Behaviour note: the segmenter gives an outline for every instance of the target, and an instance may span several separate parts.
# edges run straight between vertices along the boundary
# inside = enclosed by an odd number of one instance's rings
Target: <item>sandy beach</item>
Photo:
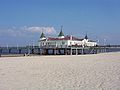
[[[0,90],[120,90],[120,52],[115,52],[117,53],[110,53],[94,54],[90,55],[68,56],[40,56],[22,57],[1,57],[0,60]]]

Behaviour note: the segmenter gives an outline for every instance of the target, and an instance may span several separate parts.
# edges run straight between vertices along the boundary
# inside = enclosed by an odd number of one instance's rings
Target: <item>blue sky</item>
[[[48,35],[53,36],[57,36],[60,30],[60,26],[63,25],[63,30],[65,34],[71,34],[78,37],[83,38],[86,33],[87,33],[89,38],[100,41],[99,43],[103,44],[103,40],[106,39],[106,44],[120,44],[120,0],[0,0],[0,46],[11,45],[18,45],[16,44],[23,45],[31,44],[35,43],[36,44],[39,38],[41,30],[42,31],[43,31]]]

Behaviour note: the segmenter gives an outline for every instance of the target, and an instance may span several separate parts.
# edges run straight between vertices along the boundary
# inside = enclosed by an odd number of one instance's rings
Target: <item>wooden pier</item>
[[[42,47],[42,52],[39,54],[44,55],[75,55],[88,54],[94,54],[107,52],[107,49],[109,48],[105,47],[80,47],[73,46],[69,47],[59,47],[61,48],[57,47],[55,48],[49,47],[45,48],[47,47]]]
[[[58,47],[54,46],[36,46],[32,47],[34,46],[17,47],[0,47],[0,55],[13,54],[21,54],[25,55],[23,54],[32,55],[75,55],[90,54],[95,54],[100,53],[111,52],[120,51],[120,46],[101,46],[89,47],[73,46],[67,46],[63,45],[65,46],[56,46]]]

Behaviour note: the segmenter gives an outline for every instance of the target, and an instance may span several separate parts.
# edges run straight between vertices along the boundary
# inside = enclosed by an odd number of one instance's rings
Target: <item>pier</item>
[[[0,47],[0,55],[18,55],[16,54],[25,55],[76,55],[91,54],[95,54],[109,52],[113,52],[120,51],[120,47],[119,45],[103,46],[86,47],[76,46],[69,46],[63,45],[59,46],[55,46],[49,45],[51,46],[33,46],[17,47]]]

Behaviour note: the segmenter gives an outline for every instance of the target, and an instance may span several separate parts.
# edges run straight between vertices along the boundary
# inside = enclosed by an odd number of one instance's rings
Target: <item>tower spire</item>
[[[40,38],[45,38],[45,35],[42,31]]]
[[[61,26],[61,30],[58,36],[58,37],[63,38],[64,38],[64,34],[62,30],[63,30],[63,26]]]
[[[45,40],[46,38],[44,33],[42,31],[40,38],[40,40]]]
[[[88,37],[87,33],[86,32],[85,38],[87,41]]]
[[[61,32],[63,29],[63,25],[61,25]]]

